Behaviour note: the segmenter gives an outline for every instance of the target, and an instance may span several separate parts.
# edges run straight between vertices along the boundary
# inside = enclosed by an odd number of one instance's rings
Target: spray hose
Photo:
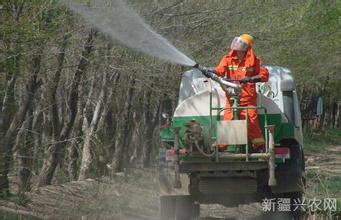
[[[231,94],[231,93],[236,94],[240,92],[241,88],[241,86],[231,82],[223,78],[218,76],[215,72],[213,68],[205,67],[198,64],[197,64],[193,66],[193,67],[201,71],[201,73],[207,77],[212,79],[212,80],[217,82],[222,88],[226,93]],[[231,92],[231,87],[234,90],[232,91]]]
[[[194,140],[194,144],[198,151],[203,155],[207,157],[211,157],[215,155],[216,154],[216,150],[209,154],[203,151],[203,149],[201,149],[199,145],[197,140]]]

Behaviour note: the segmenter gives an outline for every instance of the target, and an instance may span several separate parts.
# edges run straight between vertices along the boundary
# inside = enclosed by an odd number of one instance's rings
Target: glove
[[[203,71],[202,72],[207,78],[211,78],[211,75],[212,73],[215,74],[214,69],[215,68],[209,67],[204,67]]]
[[[242,78],[244,79],[239,80],[240,83],[252,83],[261,82],[261,77],[258,75],[250,77],[248,77]]]
[[[252,81],[251,77],[246,77],[240,80],[238,81],[241,83],[250,83]]]
[[[214,73],[215,75],[214,68],[210,67],[205,67],[198,64],[197,63],[194,67],[200,70],[203,74],[204,75],[208,78],[211,78],[211,74]]]

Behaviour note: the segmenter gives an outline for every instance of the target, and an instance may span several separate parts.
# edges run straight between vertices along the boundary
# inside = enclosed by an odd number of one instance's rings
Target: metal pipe
[[[274,130],[274,125],[268,125],[267,130],[268,128],[269,134],[269,155],[270,153],[269,162],[269,177],[268,184],[269,186],[273,186],[277,185],[275,174],[275,161],[274,138],[273,134]]]
[[[194,144],[198,151],[203,155],[210,158],[215,155],[216,151],[214,151],[209,154],[204,152],[203,149],[201,149],[199,145],[197,140],[194,140]]]
[[[206,77],[210,77],[213,80],[217,82],[221,85],[223,86],[227,86],[233,88],[241,90],[241,86],[231,82],[229,82],[220,77],[215,74],[213,69],[202,66],[198,64],[197,64],[192,67],[196,68],[203,73]]]
[[[179,165],[180,161],[179,150],[180,152],[179,143],[179,132],[180,128],[176,127],[174,129],[174,166],[175,170],[174,177],[174,188],[181,188],[182,186],[180,176],[180,169]]]
[[[209,92],[210,96],[209,94],[210,107],[209,105],[210,110],[210,114],[209,129],[209,146],[211,146],[213,140],[212,139],[212,135],[213,123],[213,119],[212,119],[213,117],[212,112],[213,106],[212,101],[213,103],[212,97],[213,99],[212,95],[213,96],[212,88],[212,84],[210,82],[210,94]]]
[[[245,147],[246,159],[246,161],[249,161],[249,143],[247,143]],[[246,109],[246,121],[247,135],[248,138],[248,131],[249,133],[248,128],[248,120],[249,116],[248,113],[248,109]]]
[[[267,128],[268,126],[268,118],[266,109],[264,109],[264,125],[265,129],[264,133],[266,134],[264,134],[265,144],[266,152],[269,152],[269,146],[268,137],[268,133],[269,133]]]
[[[220,77],[217,78],[219,78],[218,83],[222,84],[229,87],[237,89],[241,89],[241,86],[231,82],[227,81]]]
[[[238,109],[261,109],[265,111],[266,111],[266,108],[265,107],[255,106],[238,106]],[[227,108],[212,108],[212,110],[222,110],[227,109]],[[234,108],[232,107],[227,107],[230,109]]]
[[[224,152],[219,152],[219,156],[220,158],[231,159],[246,159],[248,156],[248,158],[263,159],[267,159],[271,156],[270,155],[269,153],[252,153],[248,155],[246,154],[239,154]]]

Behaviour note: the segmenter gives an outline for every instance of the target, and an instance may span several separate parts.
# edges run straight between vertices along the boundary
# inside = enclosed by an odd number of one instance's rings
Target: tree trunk
[[[133,152],[129,159],[129,164],[137,164],[140,159],[141,159],[142,155],[143,147],[139,146],[142,144],[140,143],[144,143],[143,124],[142,122],[141,124],[141,120],[139,117],[138,120],[135,116],[134,121],[134,131],[132,135],[132,143],[134,147]]]
[[[43,132],[42,128],[43,120],[43,114],[40,108],[41,107],[37,108],[36,109],[33,116],[34,117],[33,122],[32,128],[33,144],[33,153],[32,157],[33,168],[32,168],[35,174],[36,175],[39,171],[39,165],[40,157],[39,152],[40,154],[40,148],[42,144],[42,138]]]
[[[329,122],[328,122],[329,120],[328,119],[330,118],[330,114],[329,105],[327,105],[327,103],[323,106],[325,106],[324,109],[324,111],[322,115],[321,124],[321,128],[323,129],[327,127]]]
[[[83,81],[81,85],[79,90],[80,92],[80,97],[88,97],[87,99],[79,100],[78,104],[78,108],[77,119],[75,123],[74,130],[75,136],[80,138],[76,138],[72,139],[71,143],[68,148],[68,162],[67,160],[68,166],[68,175],[71,181],[77,180],[77,174],[78,172],[77,161],[79,158],[82,142],[83,144],[83,137],[82,139],[84,133],[82,128],[87,126],[85,124],[83,127],[83,123],[87,117],[86,114],[87,114],[87,110],[86,109],[90,108],[90,97],[92,97],[92,95],[95,85],[96,80],[95,79],[92,81],[92,85],[90,91],[91,92],[86,91],[85,82]],[[90,94],[86,95],[86,93],[87,92]]]
[[[110,101],[112,99],[113,91],[107,89],[108,94],[106,99],[106,103],[104,104],[103,108],[97,127],[100,128],[103,132],[103,137],[102,135],[103,140],[102,144],[96,146],[97,152],[95,155],[96,157],[96,163],[95,165],[97,169],[97,174],[101,176],[106,175],[107,175],[107,166],[110,162],[112,158],[108,157],[109,156],[114,154],[110,153],[110,149],[111,143],[108,144],[108,140],[112,140],[112,137],[115,135],[112,122],[111,104]],[[114,74],[112,76],[108,78],[109,82],[112,82],[114,78]],[[112,86],[106,86],[109,88]]]
[[[54,144],[47,149],[47,157],[44,161],[43,167],[39,179],[39,186],[50,185],[56,168],[60,160],[64,159],[65,148],[66,142],[71,132],[74,125],[75,120],[77,112],[78,93],[78,89],[80,82],[82,76],[88,64],[88,59],[91,51],[93,47],[93,38],[95,33],[92,29],[88,35],[88,36],[83,49],[82,54],[72,81],[70,87],[68,98],[68,106],[70,109],[69,117],[66,120],[59,136],[57,140],[57,144]]]
[[[72,143],[69,149],[68,156],[69,154],[68,165],[68,174],[70,181],[74,181],[77,180],[77,162],[79,155],[78,149],[77,146],[79,146],[77,142],[78,141],[76,141]]]
[[[17,146],[18,151],[17,155],[18,161],[18,167],[19,187],[19,194],[21,194],[30,191],[31,188],[30,181],[32,174],[33,143],[33,135],[32,131],[33,125],[33,112],[32,108],[30,108],[26,118],[26,121],[23,126],[21,132],[23,135],[18,134],[17,138],[18,148]]]
[[[16,74],[11,75],[13,76],[7,76],[8,79],[7,84],[6,93],[3,100],[2,105],[1,113],[2,119],[1,117],[2,122],[0,128],[0,132],[4,135],[7,130],[9,127],[15,113],[15,104],[14,91],[16,80]]]
[[[14,92],[16,83],[16,80],[20,70],[19,63],[21,56],[19,42],[19,36],[16,36],[15,42],[13,47],[16,55],[11,58],[12,59],[7,59],[7,62],[13,62],[14,66],[14,70],[9,69],[9,71],[6,77],[7,81],[7,86],[5,94],[3,100],[1,108],[2,118],[2,122],[0,128],[0,133],[4,136],[9,127],[17,109],[16,110],[15,96]],[[15,13],[16,21],[18,21],[21,10],[20,9],[17,13],[15,9],[13,12]],[[6,44],[6,48],[9,52],[13,49],[10,42]]]
[[[3,139],[0,143],[0,194],[5,195],[9,193],[9,186],[8,175],[11,163],[13,159],[12,150],[19,129],[22,125],[25,120],[26,114],[32,103],[35,93],[40,85],[37,79],[40,68],[41,58],[41,54],[34,56],[33,61],[32,73],[26,87],[25,91],[23,94],[23,101],[19,109],[16,113]]]
[[[83,180],[87,178],[89,173],[90,166],[92,162],[93,158],[93,151],[94,145],[92,141],[92,137],[93,137],[96,131],[98,122],[100,118],[101,112],[103,108],[103,106],[106,101],[106,95],[107,79],[107,75],[108,74],[104,73],[103,78],[102,85],[98,101],[97,102],[95,109],[90,125],[86,130],[85,134],[85,138],[83,148],[81,167],[80,171],[79,180]],[[83,120],[87,120],[85,116]]]
[[[67,170],[70,181],[74,181],[77,180],[77,161],[79,157],[80,146],[82,141],[81,138],[83,135],[82,128],[83,122],[82,124],[83,118],[83,105],[82,107],[79,101],[79,110],[78,117],[75,123],[75,127],[74,131],[77,138],[72,139],[71,143],[68,147],[68,154],[67,163],[68,165]]]
[[[122,172],[123,168],[124,149],[127,148],[127,144],[129,141],[129,136],[131,125],[130,119],[131,119],[132,112],[131,110],[134,91],[135,81],[134,77],[131,81],[130,86],[127,97],[128,99],[125,103],[124,113],[123,120],[123,128],[119,133],[118,137],[116,140],[116,145],[114,157],[111,166],[113,174],[114,173],[118,172]]]
[[[327,104],[325,104],[324,103],[323,108],[324,106],[323,113],[321,116],[319,129],[322,129],[326,124],[328,113],[326,112],[328,111],[327,108]],[[321,96],[323,97],[324,94],[326,94],[326,90],[327,90],[330,78],[328,75],[327,77],[326,77],[320,92]],[[325,103],[325,100],[324,101]]]
[[[331,112],[332,114],[330,127],[333,128],[335,128],[336,120],[337,116],[336,118],[337,114],[338,104],[337,102],[333,102],[332,105],[332,110]]]
[[[145,131],[145,140],[143,144],[143,167],[145,168],[149,168],[150,166],[150,160],[152,145],[153,132],[154,130],[153,115],[151,107],[151,98],[153,85],[152,85],[150,90],[147,93],[146,97],[147,101],[147,105],[145,111],[144,117],[145,123],[144,123],[146,127]]]
[[[335,119],[334,128],[337,128],[339,126],[340,116],[340,111],[341,101],[338,101],[336,105],[336,112]]]

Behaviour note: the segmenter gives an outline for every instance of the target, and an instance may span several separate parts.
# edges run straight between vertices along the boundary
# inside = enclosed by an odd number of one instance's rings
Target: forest
[[[156,168],[159,145],[159,113],[161,101],[169,97],[176,104],[181,73],[189,69],[130,49],[112,40],[57,0],[0,0],[0,195],[5,198],[11,194],[24,194],[34,187],[112,175],[118,172],[124,172],[126,168]],[[322,130],[330,128],[340,128],[341,88],[341,3],[337,0],[251,0],[243,1],[221,0],[131,0],[127,3],[155,30],[196,62],[208,66],[215,66],[226,52],[231,40],[243,33],[249,33],[255,37],[255,51],[265,65],[283,66],[291,70],[296,80],[305,130]],[[314,124],[314,100],[317,96],[323,99],[323,113],[318,124]],[[13,192],[13,181],[19,183]]]

